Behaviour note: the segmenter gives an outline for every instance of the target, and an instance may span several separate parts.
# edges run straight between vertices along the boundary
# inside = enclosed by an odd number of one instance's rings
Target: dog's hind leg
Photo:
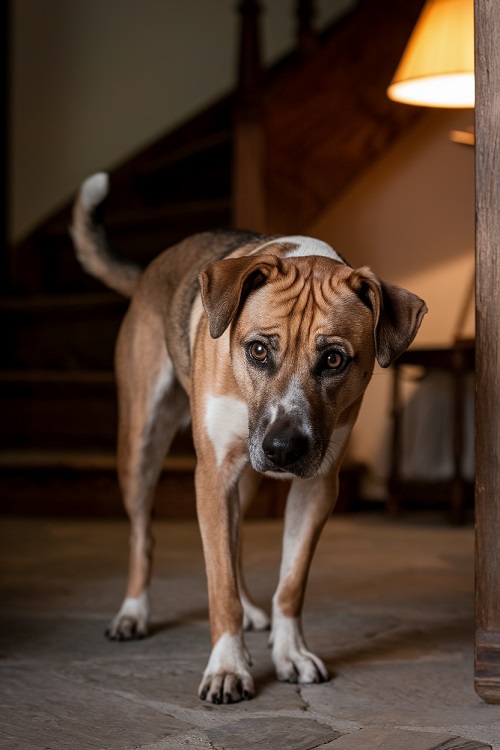
[[[111,640],[125,640],[144,637],[147,633],[149,615],[148,588],[151,572],[153,540],[150,527],[154,494],[164,458],[179,427],[186,423],[189,415],[188,398],[176,379],[164,341],[150,321],[143,325],[126,317],[119,338],[117,348],[117,371],[119,406],[118,455],[118,473],[123,502],[131,523],[129,569],[126,593],[122,606],[112,621],[106,633]]]
[[[240,535],[240,545],[238,559],[238,581],[240,597],[243,608],[243,625],[245,630],[255,630],[259,631],[269,629],[270,625],[270,619],[266,612],[255,605],[249,593],[247,588],[243,571],[242,556],[242,552],[243,532]],[[252,469],[253,468],[249,465],[244,472],[239,482],[239,494],[241,513],[243,517],[256,495],[260,487],[263,477]]]

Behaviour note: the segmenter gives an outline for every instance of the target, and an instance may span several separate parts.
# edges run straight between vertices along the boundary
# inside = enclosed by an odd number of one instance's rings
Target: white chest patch
[[[245,440],[248,435],[248,409],[245,403],[229,396],[208,396],[206,403],[205,418],[205,424],[209,438],[213,446],[218,467],[222,464],[230,447],[239,441]]]

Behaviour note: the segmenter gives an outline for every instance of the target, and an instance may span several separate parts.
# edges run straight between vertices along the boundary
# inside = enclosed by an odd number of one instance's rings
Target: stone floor
[[[58,749],[154,750],[199,749],[250,750],[254,748],[344,750],[407,750],[500,748],[500,706],[485,705],[473,690],[473,527],[454,528],[435,517],[388,520],[374,514],[334,517],[325,530],[312,569],[305,609],[305,626],[308,643],[328,664],[333,678],[326,684],[301,686],[276,682],[264,633],[248,633],[246,642],[253,656],[257,695],[254,700],[225,707],[203,704],[195,694],[209,651],[207,601],[199,535],[195,524],[157,522],[152,636],[140,642],[111,643],[102,636],[107,622],[120,600],[124,584],[127,538],[125,521],[1,520],[0,551],[2,558],[0,657],[0,747],[10,750]],[[281,529],[279,521],[255,521],[246,525],[245,544],[249,584],[261,606],[268,606],[277,578]]]

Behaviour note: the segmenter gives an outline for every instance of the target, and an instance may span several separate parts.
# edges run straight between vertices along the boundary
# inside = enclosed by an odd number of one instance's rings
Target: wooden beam
[[[476,46],[476,299],[476,552],[476,645],[475,684],[478,694],[487,702],[500,703],[500,391],[499,383],[500,363],[500,260],[498,252],[500,237],[500,121],[498,114],[500,110],[500,7],[497,3],[475,0]]]

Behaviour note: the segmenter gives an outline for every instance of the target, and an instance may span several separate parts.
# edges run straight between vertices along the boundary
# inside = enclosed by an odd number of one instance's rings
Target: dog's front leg
[[[215,703],[230,703],[253,697],[254,691],[253,681],[248,669],[249,658],[244,645],[242,628],[243,622],[243,613],[238,591],[237,569],[240,517],[240,511],[236,479],[227,488],[223,479],[214,469],[213,463],[205,462],[199,456],[196,474],[197,509],[204,550],[208,587],[212,651],[199,690],[200,698]]]
[[[334,476],[329,479],[322,477],[304,480],[298,479],[294,480],[287,500],[282,559],[279,584],[273,599],[273,616],[271,640],[273,657],[278,679],[295,683],[305,683],[322,682],[329,678],[328,672],[322,661],[308,649],[302,631],[301,614],[309,568],[319,536],[327,519],[331,513],[338,492],[338,477]]]

